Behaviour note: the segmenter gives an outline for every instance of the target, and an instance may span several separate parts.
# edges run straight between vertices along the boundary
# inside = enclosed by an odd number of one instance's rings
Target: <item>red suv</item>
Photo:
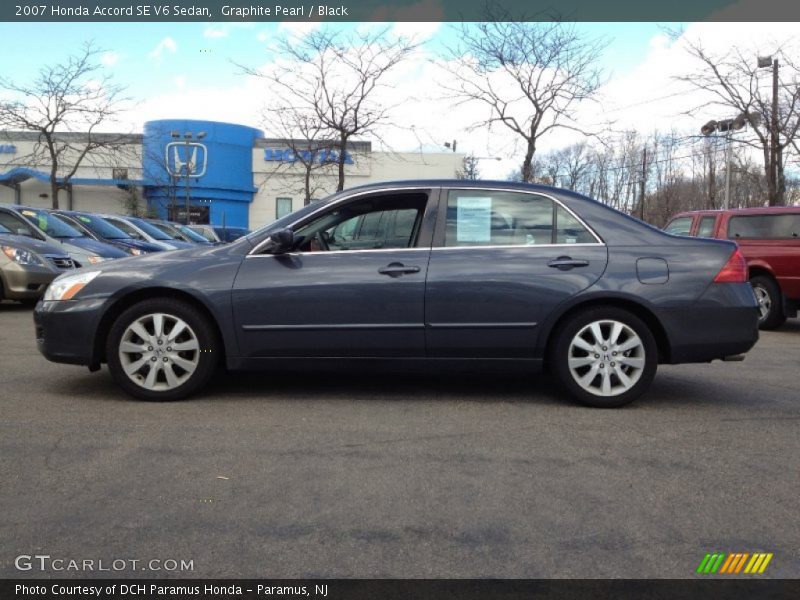
[[[675,215],[665,228],[666,232],[678,235],[719,238],[736,241],[745,257],[749,268],[749,277],[760,306],[760,319],[759,324],[762,329],[773,329],[778,327],[789,317],[796,317],[800,299],[800,206],[683,212]]]

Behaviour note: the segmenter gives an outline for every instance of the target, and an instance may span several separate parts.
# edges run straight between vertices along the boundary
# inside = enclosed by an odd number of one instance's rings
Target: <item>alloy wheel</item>
[[[770,312],[772,305],[772,300],[768,291],[762,285],[755,285],[753,288],[758,304],[760,320],[766,319]]]
[[[577,384],[586,391],[596,396],[610,397],[622,394],[633,388],[642,376],[645,366],[645,349],[643,341],[630,326],[615,320],[600,320],[589,323],[579,330],[571,340],[568,351],[568,365],[570,373]]]
[[[151,313],[137,318],[124,331],[119,346],[119,358],[123,371],[131,381],[148,390],[163,391],[175,389],[187,381],[196,370],[200,359],[200,346],[197,336],[190,326],[179,317],[165,313]]]

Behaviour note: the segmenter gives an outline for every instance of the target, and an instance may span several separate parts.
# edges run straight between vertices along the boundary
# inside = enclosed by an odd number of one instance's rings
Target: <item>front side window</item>
[[[298,240],[297,250],[307,252],[411,248],[415,246],[427,199],[422,193],[408,196],[392,197],[378,197],[352,202],[328,212],[300,228],[294,233]]]
[[[292,211],[292,198],[276,198],[276,219],[279,219],[291,213]]]
[[[665,228],[665,232],[674,235],[689,236],[692,224],[693,217],[681,217],[672,220]]]
[[[482,190],[451,190],[448,194],[445,240],[445,246],[454,247],[596,243],[596,239],[570,212],[546,197],[535,194]]]

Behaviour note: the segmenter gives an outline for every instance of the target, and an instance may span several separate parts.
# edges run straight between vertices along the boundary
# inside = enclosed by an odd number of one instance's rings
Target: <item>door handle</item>
[[[420,271],[420,267],[416,266],[406,266],[401,263],[393,262],[386,266],[378,269],[379,274],[388,275],[392,277],[395,277],[406,274],[417,273]]]
[[[558,269],[564,271],[577,267],[584,267],[589,265],[589,261],[581,259],[573,259],[568,256],[561,256],[552,260],[547,263],[549,267]]]

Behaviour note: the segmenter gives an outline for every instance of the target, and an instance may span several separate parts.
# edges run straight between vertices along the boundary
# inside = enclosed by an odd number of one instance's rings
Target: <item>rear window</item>
[[[800,235],[800,214],[781,214],[779,215],[745,215],[732,217],[728,224],[728,238],[733,239],[797,239]]]
[[[670,234],[677,235],[688,236],[690,232],[692,223],[692,217],[680,217],[673,220],[666,226],[665,231]]]

